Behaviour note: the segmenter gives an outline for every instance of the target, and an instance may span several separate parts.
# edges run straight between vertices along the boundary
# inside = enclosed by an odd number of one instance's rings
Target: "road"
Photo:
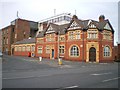
[[[42,61],[41,62],[35,58],[20,57],[14,56],[9,56],[5,55],[3,58],[2,73],[2,87],[5,88],[56,88],[62,90],[60,89],[75,88],[118,88],[118,79],[120,78],[118,75],[118,63],[92,63],[78,62],[64,61],[64,65],[59,66],[56,61],[52,60],[47,60],[45,59]]]

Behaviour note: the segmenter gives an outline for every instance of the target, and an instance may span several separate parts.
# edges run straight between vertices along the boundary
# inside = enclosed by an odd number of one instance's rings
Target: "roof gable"
[[[97,21],[91,20],[89,20],[88,23],[87,27],[90,28],[97,28]]]
[[[79,24],[75,21],[73,21],[68,29],[69,30],[70,30],[73,29],[71,30],[81,28]]]
[[[52,29],[54,28],[50,25],[49,25],[46,31],[46,33],[49,33],[56,32]]]
[[[90,28],[96,28],[96,25],[95,24],[91,22],[88,26]]]
[[[106,25],[105,24],[104,29],[111,30],[112,30],[109,24],[107,22]]]

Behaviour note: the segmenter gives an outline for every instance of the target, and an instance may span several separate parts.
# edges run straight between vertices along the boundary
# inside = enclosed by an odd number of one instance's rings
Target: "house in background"
[[[120,62],[120,42],[118,45],[118,59]]]
[[[116,47],[115,45],[114,48],[115,61],[120,61],[120,44],[118,42]]]
[[[10,55],[14,52],[12,52],[14,48],[11,48],[11,45],[16,42],[19,41],[23,40],[24,39],[28,39],[29,37],[33,37],[32,38],[36,36],[36,32],[38,31],[38,23],[36,22],[23,19],[18,18],[16,19],[13,21],[12,21],[10,25],[4,28],[2,28],[2,52],[6,54]]]

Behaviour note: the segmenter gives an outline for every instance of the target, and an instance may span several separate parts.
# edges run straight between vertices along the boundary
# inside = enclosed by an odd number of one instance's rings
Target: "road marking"
[[[89,74],[92,75],[96,76],[103,75],[112,74],[112,72],[107,72],[109,73],[102,73],[96,74],[98,73],[93,74]]]
[[[22,79],[35,78],[46,77],[56,75],[60,75],[58,74],[52,74],[50,75],[43,75],[37,76],[33,76],[21,77],[16,77],[6,78],[2,78],[3,80],[7,80],[18,79]]]
[[[102,64],[109,64],[107,63],[99,63]]]
[[[23,79],[30,78],[34,78],[36,76],[29,76],[27,77],[19,77],[7,78],[3,78],[1,79],[7,80],[18,79]]]
[[[86,66],[82,66],[80,67],[84,67]]]
[[[38,61],[36,60],[30,59],[32,60],[28,59],[23,59],[21,60],[28,61]]]
[[[101,82],[106,82],[114,80],[119,79],[120,77],[117,77],[115,78],[104,80]]]
[[[62,65],[64,66],[60,66],[60,68],[71,68],[73,66],[67,65]]]
[[[75,88],[79,86],[70,86],[68,87],[64,87],[67,88]]]

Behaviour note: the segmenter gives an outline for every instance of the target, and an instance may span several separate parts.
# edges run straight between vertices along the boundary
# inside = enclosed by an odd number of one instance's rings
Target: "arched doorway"
[[[91,62],[95,62],[96,60],[96,49],[93,47],[92,46],[89,50],[89,61]]]

